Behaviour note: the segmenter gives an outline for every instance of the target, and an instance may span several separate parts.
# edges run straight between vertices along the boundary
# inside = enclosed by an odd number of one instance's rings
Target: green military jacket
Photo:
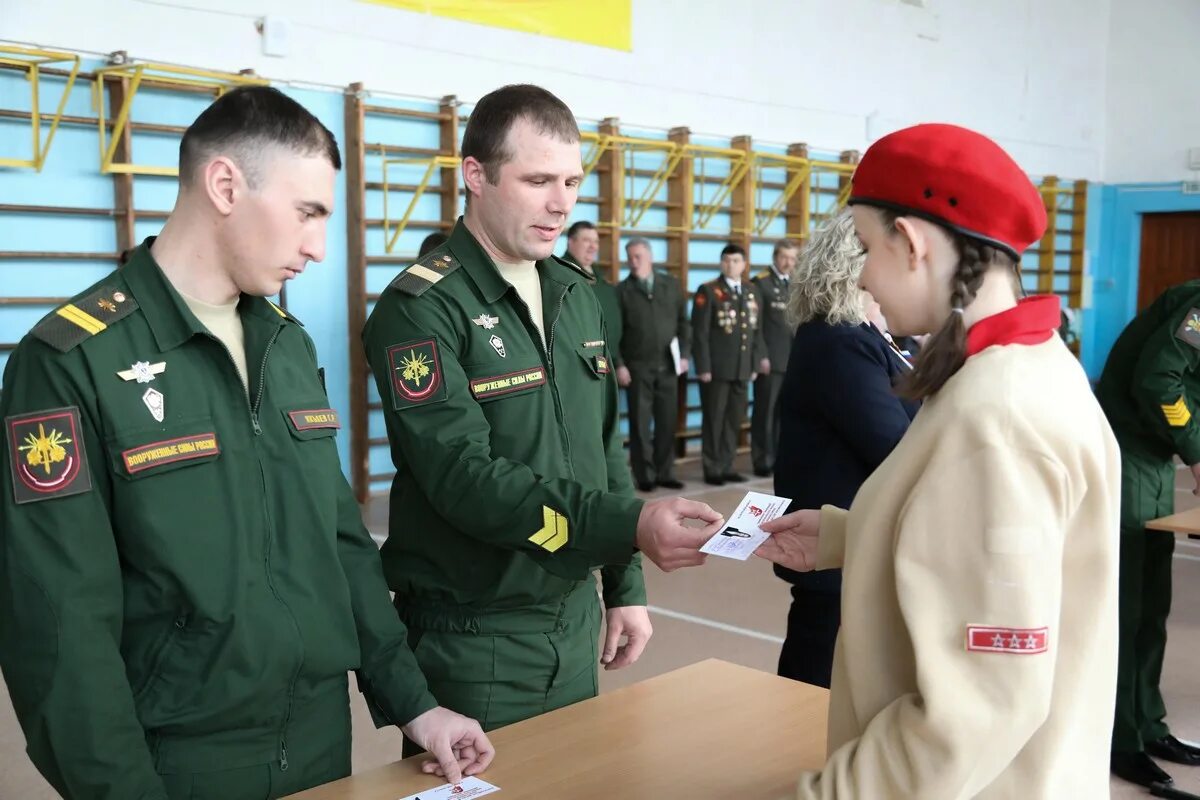
[[[694,367],[697,374],[712,373],[714,380],[750,380],[767,353],[762,330],[762,301],[753,282],[743,282],[738,297],[734,296],[723,276],[699,286],[694,299],[692,316]]]
[[[607,280],[600,270],[594,270],[588,275],[595,280],[590,284],[600,305],[608,338],[606,344],[614,364],[620,367],[623,363],[621,356],[621,340],[623,325],[622,309],[617,294],[617,288]],[[577,264],[568,251],[562,256],[562,260]]]
[[[787,319],[787,309],[789,294],[789,282],[780,277],[773,269],[762,270],[752,281],[757,288],[762,304],[761,314],[763,338],[773,373],[786,373],[794,333],[794,328]]]
[[[670,341],[678,337],[681,358],[691,358],[691,331],[688,323],[686,299],[678,281],[671,274],[655,269],[652,290],[648,294],[640,282],[631,274],[621,281],[616,288],[624,316],[624,332],[622,338],[622,362],[637,368],[656,368],[671,364]]]
[[[400,274],[383,293],[365,325],[363,340],[382,402],[396,472],[390,496],[390,533],[382,549],[385,572],[399,608],[438,607],[499,611],[559,602],[601,565],[605,601],[610,607],[645,604],[640,558],[634,558],[635,533],[642,502],[633,497],[630,475],[619,439],[617,393],[601,310],[584,274],[569,263],[553,257],[537,263],[543,296],[545,348],[525,306],[460,219],[448,242]]]
[[[1200,409],[1200,279],[1167,290],[1126,327],[1111,350],[1097,389],[1098,398],[1123,450],[1152,459],[1168,461],[1176,454],[1189,466],[1200,462],[1200,422],[1192,415]]]
[[[135,799],[166,797],[159,774],[225,769],[287,760],[286,745],[295,692],[330,683],[343,691],[346,671],[356,669],[378,712],[401,724],[435,706],[389,601],[380,560],[338,462],[335,439],[339,424],[319,378],[314,346],[297,321],[265,299],[243,296],[240,305],[249,371],[249,397],[226,347],[202,327],[153,261],[147,243],[135,251],[128,263],[42,320],[12,353],[5,370],[0,410],[5,426],[0,512],[0,664],[34,764],[65,797]]]

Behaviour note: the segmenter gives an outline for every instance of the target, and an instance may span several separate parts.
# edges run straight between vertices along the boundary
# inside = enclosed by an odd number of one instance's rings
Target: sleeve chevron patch
[[[1192,415],[1182,395],[1174,404],[1161,406],[1165,419],[1170,427],[1184,427],[1190,422]]]
[[[555,552],[565,545],[569,539],[569,523],[565,516],[547,506],[543,506],[543,526],[527,540],[551,553]]]

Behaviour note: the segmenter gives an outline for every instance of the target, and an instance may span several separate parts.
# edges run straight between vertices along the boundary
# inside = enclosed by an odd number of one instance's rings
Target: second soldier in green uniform
[[[637,660],[651,633],[638,549],[665,569],[702,563],[698,548],[714,533],[721,517],[705,505],[674,498],[646,503],[634,498],[618,435],[617,391],[601,308],[584,272],[551,254],[583,181],[579,132],[570,110],[552,94],[533,86],[509,86],[488,94],[474,107],[461,145],[468,206],[446,244],[407,269],[384,291],[363,332],[364,345],[379,390],[396,470],[390,497],[390,533],[381,553],[397,611],[409,628],[414,651],[438,702],[478,718],[490,730],[597,694],[597,662],[616,669]],[[604,646],[597,651],[601,620],[592,568],[600,567],[607,616]],[[708,527],[686,528],[684,518],[701,518]]]

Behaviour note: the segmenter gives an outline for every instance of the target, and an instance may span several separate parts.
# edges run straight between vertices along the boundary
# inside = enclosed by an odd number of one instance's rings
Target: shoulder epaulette
[[[61,352],[67,352],[88,338],[104,331],[111,325],[126,317],[139,307],[136,301],[128,292],[110,285],[104,285],[85,295],[78,297],[58,308],[35,326],[31,332],[35,337]]]
[[[408,267],[393,280],[390,285],[400,291],[413,296],[420,296],[432,286],[462,266],[448,250],[439,248]]]
[[[755,274],[754,280],[765,280],[770,277],[771,274],[769,270],[761,270],[756,276]]]
[[[561,265],[572,270],[586,279],[590,282],[596,282],[597,278],[594,274],[588,272],[572,261],[552,254],[550,259]]]
[[[288,311],[267,298],[266,303],[281,317],[304,327],[302,322]]]

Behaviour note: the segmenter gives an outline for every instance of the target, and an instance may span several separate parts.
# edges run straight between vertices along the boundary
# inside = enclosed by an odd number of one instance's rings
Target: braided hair
[[[966,361],[967,331],[962,314],[974,299],[988,271],[993,267],[1002,266],[1008,269],[1014,281],[1019,283],[1019,265],[1011,256],[993,245],[942,226],[949,237],[959,259],[952,281],[951,312],[942,327],[934,333],[921,349],[912,370],[898,385],[899,393],[907,399],[922,400],[936,393],[962,366]],[[884,226],[890,234],[896,232],[895,221],[903,215],[888,209],[878,208]]]

